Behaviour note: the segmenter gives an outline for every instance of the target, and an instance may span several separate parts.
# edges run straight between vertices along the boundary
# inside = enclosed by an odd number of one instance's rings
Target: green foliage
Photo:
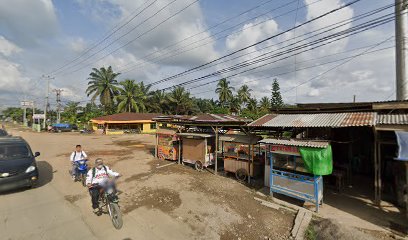
[[[271,107],[271,103],[269,98],[267,97],[263,97],[260,101],[259,106],[260,110],[264,112],[269,112]]]
[[[79,120],[79,112],[82,111],[82,107],[78,105],[81,103],[77,102],[68,102],[64,109],[64,110],[61,114],[61,121],[73,124],[76,124]]]
[[[272,109],[278,109],[282,107],[284,103],[283,102],[282,97],[280,92],[280,88],[278,80],[275,78],[272,85],[272,89],[271,105]]]
[[[306,230],[305,235],[305,239],[308,240],[315,240],[317,239],[317,235],[316,231],[313,226],[313,224],[310,224]]]
[[[229,101],[231,101],[233,97],[233,93],[231,92],[235,89],[229,85],[231,83],[224,78],[218,81],[217,87],[215,91],[218,95],[219,97],[219,101],[221,106],[225,107],[227,106]]]
[[[185,115],[183,114],[188,114],[192,113],[192,111],[194,104],[189,92],[184,89],[186,88],[178,86],[180,87],[178,87],[174,88],[172,92],[167,95],[168,100],[171,113]]]
[[[122,87],[118,89],[119,93],[115,98],[118,104],[117,111],[120,112],[147,112],[147,107],[150,90],[150,86],[145,86],[143,82],[139,83],[135,83],[135,80],[126,79],[118,84]]]
[[[99,69],[93,68],[91,73],[89,74],[89,78],[88,87],[86,90],[87,96],[92,95],[92,100],[93,102],[98,98],[103,107],[106,112],[111,113],[115,112],[115,104],[114,100],[115,96],[119,93],[118,87],[118,83],[116,77],[121,74],[113,72],[112,68],[110,65],[107,69],[103,67]]]
[[[3,116],[7,118],[8,117],[10,117],[13,121],[22,122],[23,120],[23,114],[24,112],[22,108],[16,107],[9,107],[4,110],[3,111]]]
[[[249,88],[248,85],[244,84],[239,89],[237,93],[239,99],[241,103],[248,103],[250,101],[251,97],[251,93],[252,89]]]

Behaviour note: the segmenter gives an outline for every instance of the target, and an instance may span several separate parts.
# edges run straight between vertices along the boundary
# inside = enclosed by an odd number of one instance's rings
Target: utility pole
[[[54,89],[53,92],[56,92],[57,109],[57,123],[60,123],[61,117],[61,94],[63,91],[63,89]]]
[[[50,81],[51,79],[55,79],[55,78],[48,75],[43,75],[42,77],[46,79],[47,81],[46,97],[46,101],[44,109],[44,117],[43,128],[46,128],[47,114],[48,109],[49,105],[49,95]]]
[[[395,0],[395,17],[396,47],[396,100],[408,100],[408,72],[407,74],[408,54],[407,46],[408,36],[407,30],[408,26],[408,0]]]

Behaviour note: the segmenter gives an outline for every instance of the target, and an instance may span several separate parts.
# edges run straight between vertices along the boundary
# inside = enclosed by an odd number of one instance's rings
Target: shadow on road
[[[48,162],[44,161],[37,161],[37,165],[39,172],[39,179],[37,187],[41,187],[47,184],[52,181],[54,172],[52,167]]]

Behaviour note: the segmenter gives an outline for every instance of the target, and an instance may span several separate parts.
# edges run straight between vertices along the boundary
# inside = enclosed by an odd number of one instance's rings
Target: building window
[[[156,123],[151,123],[150,125],[150,129],[156,129]]]
[[[97,129],[104,129],[104,125],[102,124],[98,124],[97,127]]]

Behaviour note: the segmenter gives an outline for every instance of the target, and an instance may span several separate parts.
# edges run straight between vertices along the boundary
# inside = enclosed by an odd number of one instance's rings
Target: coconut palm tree
[[[258,112],[257,101],[255,98],[250,98],[247,105],[247,109],[252,112],[255,113],[257,113]]]
[[[231,113],[240,114],[241,108],[241,104],[239,98],[235,96],[232,96],[232,97],[229,102],[229,108]]]
[[[110,65],[107,69],[103,67],[99,69],[93,68],[91,73],[89,74],[89,78],[88,87],[86,90],[87,96],[93,95],[92,98],[93,103],[98,97],[100,102],[104,107],[106,112],[111,113],[113,110],[114,102],[114,98],[118,92],[118,87],[117,89],[118,83],[116,77],[121,73],[116,73],[112,71],[112,67]]]
[[[189,92],[186,91],[184,87],[177,86],[168,96],[168,99],[170,103],[171,112],[175,114],[189,114],[191,111],[193,107],[193,102]]]
[[[164,91],[158,90],[155,91],[150,94],[150,96],[148,106],[148,108],[150,112],[159,113],[168,113],[168,105],[166,104],[168,100],[167,95]]]
[[[73,124],[77,123],[78,119],[78,114],[82,109],[83,108],[79,105],[80,103],[78,102],[68,102],[66,106],[64,108],[64,112],[63,110],[62,117],[63,121],[68,122]]]
[[[118,112],[139,112],[145,108],[142,97],[143,97],[140,91],[139,87],[137,83],[136,84],[134,80],[127,79],[119,83],[121,87],[120,89],[119,87],[119,93],[115,98],[118,104],[117,109]]]
[[[232,99],[233,95],[232,90],[233,92],[234,88],[229,86],[230,84],[231,83],[224,78],[218,81],[217,87],[215,92],[219,95],[219,101],[221,105],[222,106],[224,107],[228,105],[228,102]]]
[[[251,93],[252,89],[249,88],[248,85],[244,84],[239,89],[237,93],[238,95],[238,97],[241,102],[246,104],[251,98]]]
[[[262,98],[261,98],[259,106],[261,110],[261,111],[266,112],[268,112],[271,106],[271,103],[269,98],[268,97],[264,97]]]

